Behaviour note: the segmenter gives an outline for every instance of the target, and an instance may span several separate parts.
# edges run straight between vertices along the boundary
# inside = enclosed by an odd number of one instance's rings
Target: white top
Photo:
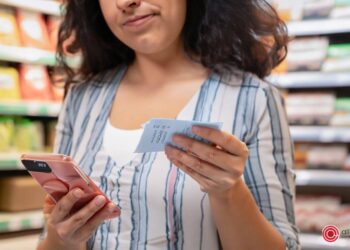
[[[134,153],[134,152],[141,137],[144,128],[134,129],[136,130],[130,130],[120,129],[112,125],[108,118],[106,124],[103,141],[103,145],[106,151],[113,159],[120,166],[124,165],[136,157],[138,153]]]

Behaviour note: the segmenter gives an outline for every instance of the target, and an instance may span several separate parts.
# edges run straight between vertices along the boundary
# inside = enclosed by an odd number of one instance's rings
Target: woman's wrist
[[[240,204],[239,205],[241,208],[243,204],[246,204],[246,201],[249,200],[250,193],[246,185],[242,179],[240,178],[231,189],[221,193],[209,194],[209,197],[212,202],[216,205],[227,206],[231,206],[236,204]]]
[[[38,250],[86,250],[86,245],[87,244],[83,243],[72,245],[68,245],[63,243],[62,241],[54,239],[49,236],[47,236],[41,241],[38,247]]]

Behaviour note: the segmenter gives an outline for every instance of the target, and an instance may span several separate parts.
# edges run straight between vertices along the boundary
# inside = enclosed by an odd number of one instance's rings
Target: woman
[[[293,210],[294,188],[294,175],[292,171],[292,146],[285,116],[277,90],[261,80],[284,58],[287,39],[284,25],[267,2],[258,0],[99,0],[67,0],[66,15],[60,30],[58,48],[62,59],[65,49],[71,53],[80,52],[83,60],[80,68],[74,72],[65,66],[69,77],[68,82],[80,82],[70,84],[58,122],[55,152],[72,156],[83,170],[94,180],[113,202],[107,204],[103,197],[98,197],[75,214],[69,215],[69,210],[81,195],[81,190],[72,190],[55,205],[47,198],[44,210],[47,216],[46,228],[38,249],[201,249],[206,250],[226,249],[299,249],[299,245]],[[193,132],[213,143],[205,144],[180,135],[174,137],[173,142],[187,150],[181,151],[169,145],[164,152],[133,153],[142,132],[141,125],[153,117],[223,122],[222,131],[194,126]]]

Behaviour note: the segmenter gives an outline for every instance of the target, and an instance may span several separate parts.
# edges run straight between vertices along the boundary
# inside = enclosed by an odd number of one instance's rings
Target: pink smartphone
[[[84,196],[78,200],[72,208],[71,213],[76,212],[92,200],[96,195],[103,195],[109,203],[110,200],[108,198],[86,174],[80,170],[72,158],[68,156],[59,154],[23,154],[21,157],[21,161],[26,169],[31,175],[51,197],[56,203],[71,190],[78,187],[84,192]]]

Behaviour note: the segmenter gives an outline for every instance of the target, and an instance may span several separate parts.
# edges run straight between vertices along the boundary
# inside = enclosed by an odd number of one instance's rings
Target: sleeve
[[[53,153],[60,154],[64,154],[69,155],[71,150],[72,143],[73,127],[73,99],[72,88],[70,88],[64,100],[59,114],[58,121],[56,127],[55,139],[54,144]],[[46,222],[46,217],[45,219],[44,227],[39,236],[39,244],[46,236],[47,231]]]
[[[294,205],[295,197],[295,174],[292,168],[294,158],[293,153],[293,145],[283,104],[283,100],[278,90],[271,86],[258,88],[254,108],[254,121],[253,121],[250,139],[247,143],[250,153],[244,173],[244,179],[248,187],[253,195],[260,210],[272,225],[280,232],[284,239],[288,250],[299,250],[300,246],[298,233],[300,233],[295,223]]]
[[[73,126],[74,114],[73,107],[72,88],[70,88],[65,98],[59,115],[58,120],[56,127],[55,141],[54,142],[53,153],[60,154],[70,155],[72,144]]]

